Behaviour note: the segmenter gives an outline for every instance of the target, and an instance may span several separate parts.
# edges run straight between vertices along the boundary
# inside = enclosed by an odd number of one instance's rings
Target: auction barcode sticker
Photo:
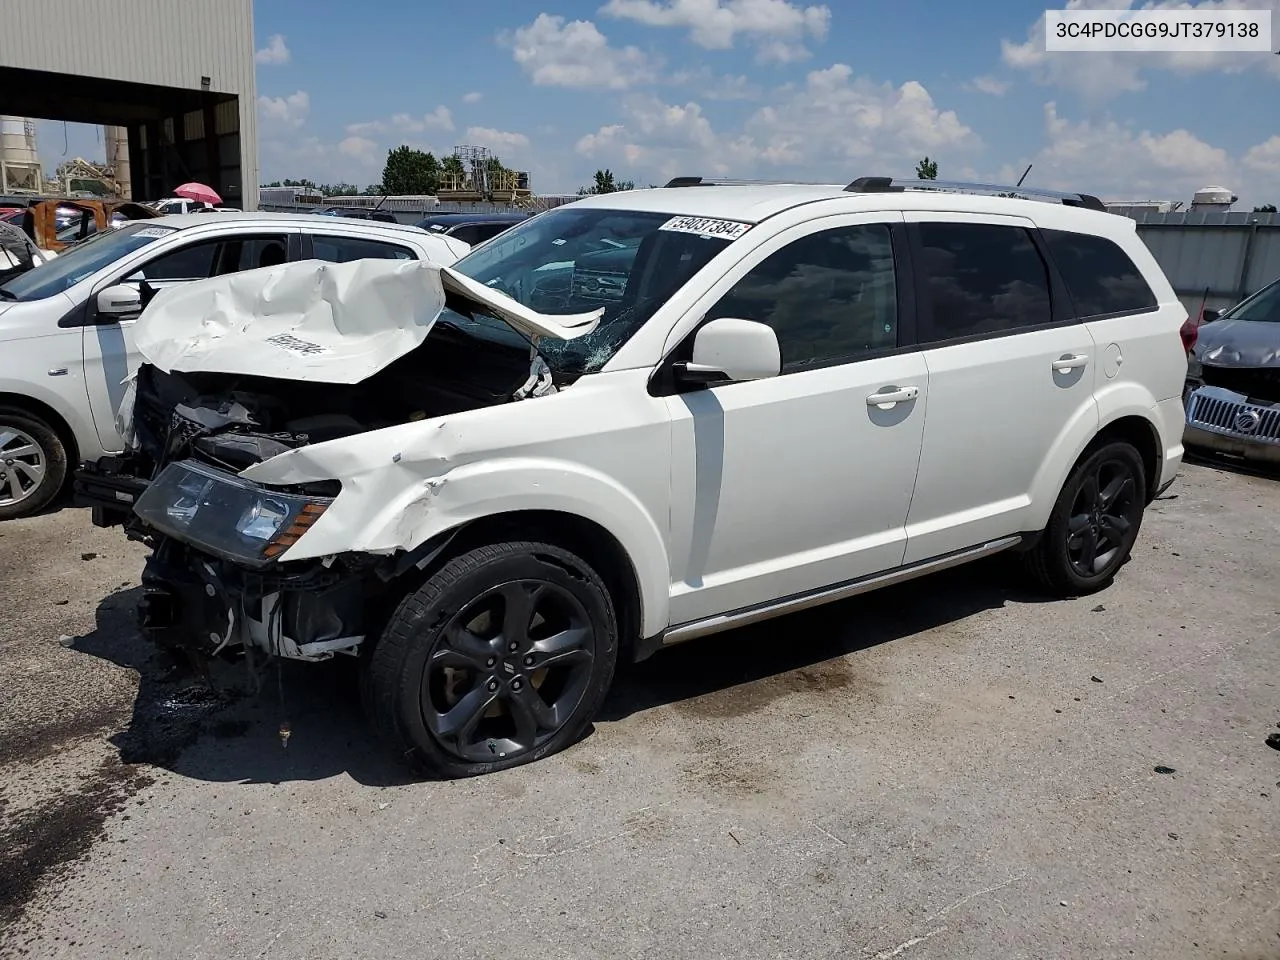
[[[687,216],[676,216],[660,226],[660,230],[690,233],[698,235],[733,240],[741,236],[750,229],[751,224],[737,221]]]
[[[1045,10],[1045,48],[1047,52],[1079,52],[1272,53],[1272,9],[1187,9],[1106,10],[1097,9]]]

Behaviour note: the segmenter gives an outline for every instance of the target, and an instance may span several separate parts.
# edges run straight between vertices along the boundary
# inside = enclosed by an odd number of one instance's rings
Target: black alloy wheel
[[[532,751],[552,737],[580,705],[591,680],[595,656],[595,638],[586,609],[569,591],[544,579],[523,579],[500,584],[485,591],[448,622],[427,662],[421,685],[422,714],[428,729],[447,751],[463,760],[482,763]]]
[[[1092,578],[1119,564],[1115,561],[1131,543],[1128,535],[1141,515],[1141,506],[1136,499],[1139,482],[1126,458],[1114,457],[1095,463],[1079,487],[1072,507],[1067,530],[1066,548],[1072,566],[1081,577]]]
[[[1067,479],[1038,543],[1024,555],[1029,570],[1038,583],[1052,594],[1063,597],[1084,595],[1105,588],[1129,557],[1140,529],[1146,503],[1148,481],[1141,457],[1131,443],[1119,440],[1104,440],[1085,453]]]
[[[601,579],[584,561],[565,550],[547,544],[524,542],[488,545],[454,557],[401,603],[371,653],[366,680],[366,698],[382,736],[415,768],[434,777],[474,776],[538,759],[572,744],[584,734],[608,691],[616,663],[618,640],[612,601]]]

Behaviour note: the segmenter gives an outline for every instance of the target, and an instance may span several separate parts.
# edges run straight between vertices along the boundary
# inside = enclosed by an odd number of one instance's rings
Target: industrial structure
[[[6,3],[0,13],[0,112],[6,115],[0,130],[0,184],[10,192],[42,191],[45,186],[34,139],[32,117],[105,126],[106,163],[68,171],[72,179],[106,179],[135,201],[159,200],[184,181],[197,181],[212,186],[229,206],[256,209],[258,184],[256,96],[252,0],[113,0],[109,3],[86,3],[82,0],[43,0],[37,5]]]

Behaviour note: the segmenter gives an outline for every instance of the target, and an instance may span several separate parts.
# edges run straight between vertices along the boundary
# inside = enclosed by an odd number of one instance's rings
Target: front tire
[[[0,406],[0,521],[32,515],[47,506],[61,490],[66,479],[68,466],[66,450],[56,431],[41,419],[21,409]]]
[[[1121,441],[1108,441],[1095,448],[1078,463],[1063,487],[1038,544],[1026,554],[1027,567],[1039,585],[1055,596],[1070,597],[1090,594],[1107,587],[1130,554],[1139,532],[1147,497],[1147,480],[1141,457],[1131,444]]]
[[[532,762],[573,744],[585,733],[608,692],[616,664],[619,643],[616,614],[604,582],[583,560],[566,550],[541,542],[508,542],[476,548],[453,558],[399,605],[374,648],[366,669],[366,704],[381,735],[418,772],[442,778],[470,777]]]

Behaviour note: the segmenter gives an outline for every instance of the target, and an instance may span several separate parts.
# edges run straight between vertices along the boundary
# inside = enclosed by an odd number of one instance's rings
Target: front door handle
[[[1087,355],[1077,354],[1075,355],[1065,355],[1053,361],[1052,366],[1055,371],[1061,373],[1065,373],[1071,370],[1085,367],[1089,361]]]
[[[892,386],[883,388],[877,392],[867,396],[866,401],[869,406],[886,406],[916,399],[919,394],[919,388],[915,386],[909,386],[903,387]]]

